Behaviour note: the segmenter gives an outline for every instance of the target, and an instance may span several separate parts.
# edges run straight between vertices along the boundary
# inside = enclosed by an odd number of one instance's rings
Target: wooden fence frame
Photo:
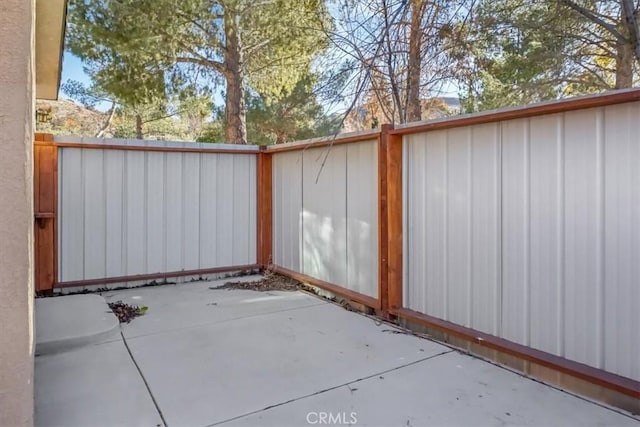
[[[53,142],[53,136],[49,134],[36,134],[34,144],[34,246],[35,292],[43,294],[50,293],[56,284],[58,275],[58,231],[57,216],[58,206],[58,151]]]
[[[118,281],[141,280],[156,278],[258,268],[270,268],[281,274],[313,285],[377,310],[379,315],[387,319],[409,321],[463,340],[473,345],[497,351],[571,376],[619,393],[633,399],[640,399],[640,382],[563,358],[407,309],[403,305],[403,135],[552,114],[640,101],[640,89],[632,89],[533,105],[398,126],[384,125],[378,130],[345,135],[243,151],[169,147],[111,145],[53,142],[52,135],[36,134],[35,149],[35,217],[37,222],[49,223],[52,228],[36,227],[36,289],[40,292],[49,292],[55,287],[97,285]],[[233,266],[215,269],[176,272],[65,283],[57,283],[57,170],[45,169],[44,165],[57,164],[57,147],[68,147],[150,151],[252,154],[257,156],[257,265]],[[273,155],[281,152],[305,150],[311,148],[363,142],[377,139],[378,147],[378,269],[379,288],[378,299],[352,291],[340,284],[329,283],[273,264]]]
[[[261,264],[237,265],[190,270],[171,271],[145,274],[67,281],[58,281],[58,166],[58,149],[63,148],[113,150],[147,152],[222,154],[249,155],[257,156],[258,172],[264,159],[259,149],[250,149],[236,150],[225,148],[205,148],[201,147],[121,144],[103,144],[95,142],[73,142],[55,141],[52,134],[36,133],[34,140],[34,187],[35,251],[35,291],[41,295],[50,295],[56,289],[106,285],[120,283],[155,280],[191,276],[202,276],[230,272],[258,270]],[[270,227],[260,220],[262,215],[257,218],[257,236],[270,232]],[[257,173],[256,190],[258,206],[262,206],[258,189],[261,185],[262,176]],[[261,248],[258,244],[256,260],[260,260]]]
[[[323,289],[374,310],[386,317],[388,312],[384,296],[388,287],[386,283],[386,246],[387,238],[385,222],[383,219],[386,214],[386,208],[385,197],[386,191],[379,180],[377,197],[378,204],[378,299],[349,289],[343,284],[330,283],[308,275],[294,271],[278,265],[273,262],[273,244],[271,230],[268,234],[268,241],[257,243],[266,251],[261,259],[270,261],[261,265],[264,269],[270,269],[278,273],[291,278]],[[338,135],[334,137],[318,138],[312,140],[265,147],[262,153],[270,158],[275,154],[295,151],[302,152],[311,148],[329,148],[339,145],[376,141],[378,146],[378,176],[385,169],[387,155],[382,150],[383,131],[379,130],[369,131]],[[262,222],[272,224],[272,208],[273,198],[272,194],[273,180],[273,174],[263,174],[264,180],[259,183],[258,191],[270,194],[265,203],[269,203],[268,212],[259,212],[269,216]],[[273,160],[268,160],[270,166]],[[385,125],[384,130],[390,127]]]
[[[453,118],[417,123],[387,130],[387,198],[388,206],[387,217],[389,238],[388,261],[388,283],[389,306],[388,315],[393,318],[398,318],[460,339],[480,348],[488,349],[551,369],[561,374],[565,374],[635,399],[640,399],[640,382],[545,352],[538,350],[408,309],[403,306],[403,209],[402,156],[403,136],[417,133],[540,116],[619,104],[640,101],[640,89],[629,89],[569,99],[462,116]],[[595,390],[594,394],[601,396],[601,392]]]
[[[378,138],[378,258],[379,298],[375,299],[357,293],[337,284],[332,284],[274,265],[275,271],[294,279],[309,283],[379,311],[380,316],[387,319],[408,321],[465,341],[477,347],[494,350],[522,361],[530,362],[576,378],[635,399],[640,399],[640,382],[509,341],[504,339],[407,309],[403,305],[403,152],[403,137],[410,134],[533,117],[640,101],[640,89],[629,89],[557,101],[416,123],[396,127],[385,123],[376,134],[371,132],[321,139],[304,144],[298,143],[269,147],[267,155],[290,151],[304,150],[308,148],[363,142]],[[266,175],[268,182],[261,182],[258,191],[264,186],[271,193],[272,183]],[[264,247],[272,247],[270,240]],[[270,254],[262,259],[272,259]],[[273,215],[270,206],[269,215]]]

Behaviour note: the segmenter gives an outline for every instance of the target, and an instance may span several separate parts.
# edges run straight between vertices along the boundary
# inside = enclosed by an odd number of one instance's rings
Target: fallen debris
[[[213,287],[209,287],[209,289],[214,290],[226,289],[229,290],[233,289],[258,291],[261,292],[278,290],[281,291],[295,291],[304,289],[304,286],[299,282],[291,278],[274,273],[269,273],[260,280],[248,282],[239,281],[231,282],[227,282],[221,286]]]
[[[112,303],[108,303],[109,307],[118,318],[120,323],[130,323],[130,321],[136,317],[144,315],[148,309],[148,307],[144,306],[141,307],[127,304],[121,301],[117,301]]]

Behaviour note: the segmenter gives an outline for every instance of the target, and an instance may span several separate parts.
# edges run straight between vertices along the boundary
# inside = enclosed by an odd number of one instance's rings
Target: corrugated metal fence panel
[[[302,151],[293,151],[274,155],[272,164],[273,182],[272,186],[273,190],[273,263],[296,272],[302,272],[302,157]]]
[[[303,273],[312,277],[336,284],[347,284],[347,264],[346,193],[347,149],[345,145],[338,145],[330,149],[320,148],[306,150],[303,155]]]
[[[256,263],[256,155],[210,153],[152,152],[71,148],[60,148],[59,229],[60,260],[59,282],[252,264]]]
[[[80,278],[84,277],[84,245],[85,213],[84,190],[85,183],[84,176],[84,166],[82,150],[61,150],[58,155],[59,167],[58,171],[59,179],[59,207],[58,211],[59,223],[58,231],[59,235],[59,280],[67,277]],[[73,257],[65,257],[64,254],[68,254]]]
[[[346,192],[347,224],[347,282],[351,290],[376,298],[378,297],[378,181],[378,147],[376,142],[347,144],[347,188]]]
[[[602,247],[602,160],[601,154],[602,144],[602,110],[575,112],[566,116],[564,123],[564,244],[565,293],[567,297],[564,302],[565,343],[564,354],[567,358],[593,366],[601,367],[600,352],[602,348],[601,312],[602,294],[602,277],[601,273]]]
[[[640,364],[638,360],[640,353],[640,262],[640,140],[640,102],[609,107],[605,110],[604,121],[604,133],[606,137],[603,154],[605,160],[603,178],[604,207],[603,242],[604,261],[602,265],[604,286],[603,293],[603,321],[604,369],[632,378],[640,380]]]
[[[535,327],[530,328],[529,344],[533,347],[555,354],[560,354],[564,345],[562,315],[564,296],[562,282],[563,241],[562,237],[563,199],[564,189],[562,185],[563,175],[563,157],[562,146],[564,122],[561,115],[555,115],[530,119],[529,164],[525,169],[529,171],[529,234],[530,248],[529,259],[530,263],[529,270],[530,314],[529,322]],[[519,194],[528,194],[524,190]]]
[[[447,181],[448,149],[446,132],[439,131],[426,134],[418,134],[405,137],[405,162],[410,167],[404,167],[406,188],[405,198],[408,212],[405,232],[406,258],[405,267],[410,283],[419,282],[422,286],[407,286],[403,294],[405,307],[444,319],[448,318],[447,287],[443,285],[447,282],[448,265],[447,230]],[[419,164],[423,167],[412,167]]]
[[[637,136],[640,116],[640,103],[627,104],[405,136],[405,307],[634,379],[640,379],[640,327],[640,285],[640,141]]]
[[[273,180],[274,262],[278,265],[349,289],[376,298],[378,294],[377,261],[378,253],[377,231],[378,227],[377,212],[377,141],[369,141],[351,144],[337,145],[330,148],[318,148],[274,154],[273,167]]]
[[[106,235],[106,244],[105,248],[106,264],[105,275],[113,277],[118,275],[125,271],[126,260],[124,253],[126,234],[123,232],[125,223],[126,213],[123,209],[119,210],[105,209],[106,219],[105,226],[106,230],[118,230],[121,232],[111,232]],[[121,151],[105,151],[105,206],[122,206],[125,194],[124,190],[125,174],[125,152]]]
[[[499,221],[499,167],[499,136],[496,125],[485,125],[474,129],[464,128],[408,136],[406,146],[409,166],[407,173],[407,229],[405,234],[407,241],[407,262],[410,284],[422,282],[422,286],[409,286],[404,294],[406,307],[492,334],[498,333],[499,317]]]

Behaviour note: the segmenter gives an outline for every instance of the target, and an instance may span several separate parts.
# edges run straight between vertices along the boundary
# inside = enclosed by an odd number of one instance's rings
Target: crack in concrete
[[[305,395],[282,402],[271,405],[264,408],[240,415],[221,421],[211,424],[206,425],[205,427],[212,427],[221,425],[233,421],[253,415],[266,411],[270,409],[282,406],[301,400],[318,395],[344,387],[349,387],[350,384],[354,384],[379,376],[421,363],[444,355],[457,352],[455,350],[449,350],[401,365],[360,378]]]
[[[124,334],[120,331],[121,336],[125,347],[142,380],[156,409],[164,426],[169,427],[160,408],[144,375],[140,367],[134,357],[130,349]]]
[[[277,310],[267,312],[219,320],[199,323],[178,328],[167,329],[129,337],[128,339],[132,341],[142,338],[159,335],[168,334],[192,328],[198,328],[204,326],[228,323],[234,321],[248,319],[265,316],[304,309],[318,307],[326,305],[328,303],[323,303],[315,303],[308,305]]]

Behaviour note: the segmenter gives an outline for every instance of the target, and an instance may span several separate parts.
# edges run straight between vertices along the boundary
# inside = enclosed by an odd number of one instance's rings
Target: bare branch
[[[589,20],[599,25],[605,29],[613,35],[618,39],[624,41],[629,41],[629,39],[619,32],[615,26],[605,21],[599,16],[590,10],[582,6],[571,0],[559,0],[560,3],[572,9],[580,14]]]
[[[100,130],[96,133],[96,137],[98,138],[102,138],[109,129],[111,126],[115,114],[117,103],[114,101],[112,101],[112,105],[109,111],[109,114],[107,119]]]

